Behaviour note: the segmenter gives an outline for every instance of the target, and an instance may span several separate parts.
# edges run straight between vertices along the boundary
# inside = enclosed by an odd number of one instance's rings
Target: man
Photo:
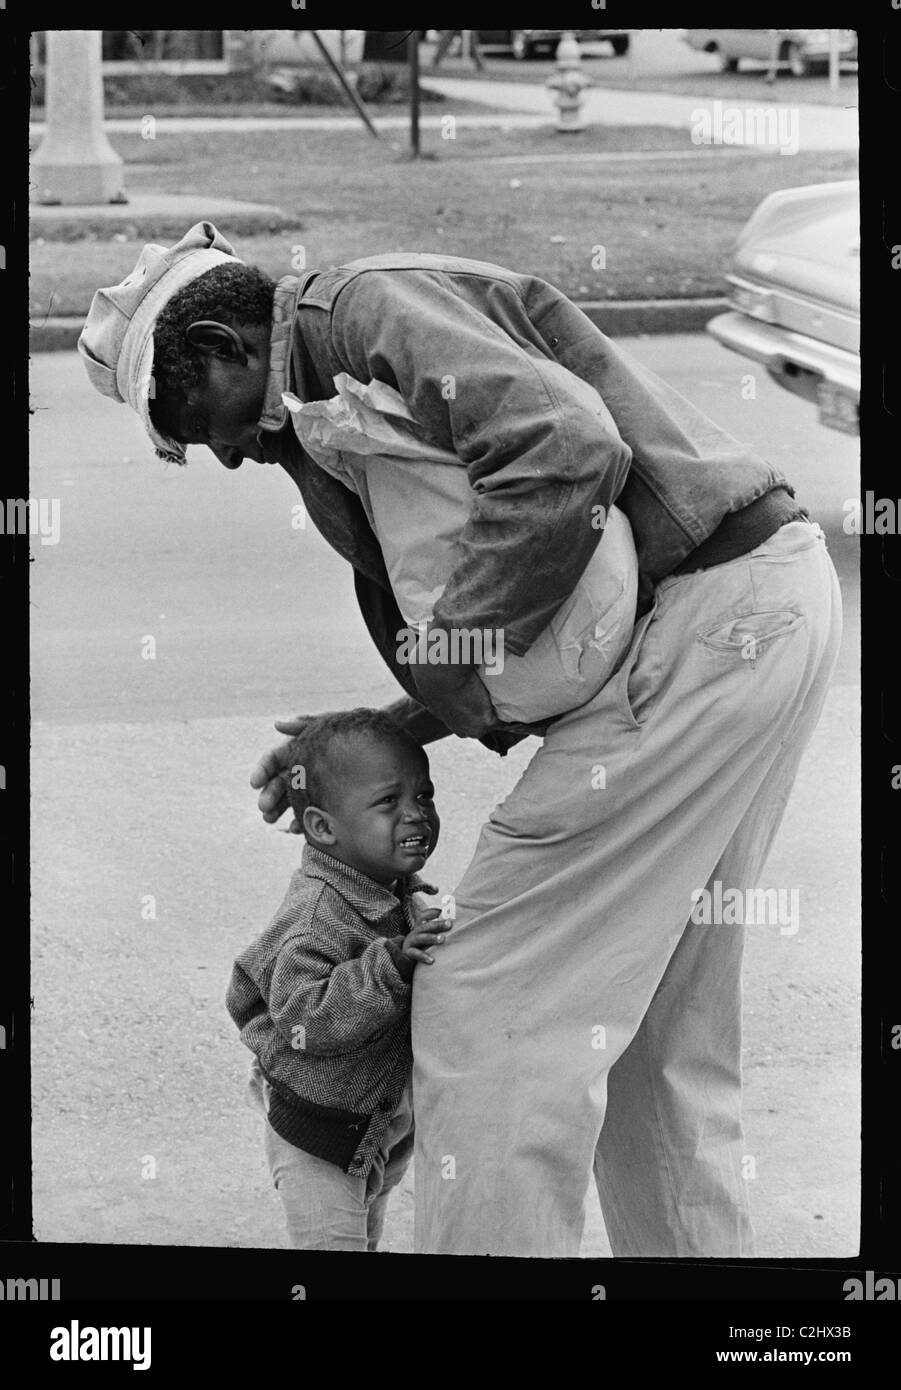
[[[543,742],[511,795],[490,816],[456,895],[456,920],[437,968],[414,981],[417,1249],[441,1254],[578,1255],[585,1195],[593,1168],[614,1255],[735,1257],[754,1253],[741,1162],[741,924],[702,925],[691,917],[701,890],[754,888],[835,666],[841,627],[839,587],[822,538],[783,476],[623,352],[547,282],[488,264],[443,256],[385,255],[273,282],[240,262],[211,223],[198,223],[174,248],[146,247],[133,276],[96,296],[79,345],[94,385],[137,410],[160,456],[183,463],[185,444],[206,444],[229,469],[246,459],[280,464],[293,479],[318,530],[353,565],[356,593],[371,636],[407,694],[391,710],[422,744],[454,732],[500,753],[531,732]],[[398,391],[424,442],[452,451],[468,471],[471,509],[456,538],[457,562],[431,613],[429,632],[499,631],[507,652],[524,657],[562,607],[591,559],[614,501],[631,523],[640,570],[637,618],[627,657],[594,699],[540,725],[502,723],[472,663],[407,665],[397,657],[402,620],[381,547],[361,496],[317,464],[297,439],[282,393],[306,402],[333,398],[338,375]],[[286,811],[287,743],[264,757],[252,777],[266,821]]]

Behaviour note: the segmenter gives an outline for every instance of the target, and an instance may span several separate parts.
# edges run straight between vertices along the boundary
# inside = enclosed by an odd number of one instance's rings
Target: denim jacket
[[[282,465],[298,485],[307,511],[326,540],[354,566],[357,598],[374,642],[410,698],[417,694],[408,666],[398,662],[396,633],[403,625],[376,539],[358,498],[313,463],[295,436],[280,394],[289,389],[304,401],[334,396],[333,378],[342,371],[365,383],[376,377],[399,391],[419,426],[436,445],[454,450],[466,465],[472,490],[472,513],[459,538],[459,562],[434,610],[434,621],[446,628],[503,630],[506,651],[523,656],[573,590],[603,532],[598,524],[614,501],[631,522],[639,561],[639,613],[649,608],[653,587],[714,532],[726,513],[738,511],[774,488],[789,486],[781,472],[703,415],[690,402],[618,347],[555,287],[537,277],[487,263],[442,255],[378,255],[279,281],[274,302],[268,386],[259,428],[265,458]],[[501,754],[519,738],[547,727],[503,724],[481,739]],[[573,384],[573,374],[594,387],[600,399],[596,406]]]

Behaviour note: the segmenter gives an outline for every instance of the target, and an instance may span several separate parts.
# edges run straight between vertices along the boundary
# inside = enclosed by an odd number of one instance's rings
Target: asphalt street
[[[257,1117],[242,1103],[248,1059],[222,1001],[234,955],[270,920],[303,844],[261,823],[247,779],[257,754],[277,741],[271,720],[292,713],[388,702],[398,694],[356,611],[349,569],[310,526],[296,527],[298,494],[281,470],[249,463],[230,474],[204,449],[191,450],[185,470],[156,461],[133,413],[96,395],[74,353],[33,358],[32,497],[60,498],[59,542],[32,541],[34,1183],[36,1235],[42,1240],[256,1246],[281,1244],[280,1210],[264,1167]],[[820,427],[813,408],[757,373],[753,400],[741,384],[752,367],[701,334],[633,339],[623,345],[724,426],[782,467],[825,532],[840,576],[846,613],[843,652],[822,720],[807,754],[762,885],[796,884],[803,904],[802,928],[791,937],[770,926],[750,929],[745,973],[747,1174],[762,1257],[844,1257],[857,1253],[859,1163],[858,588],[856,539],[842,533],[843,503],[858,494],[858,441]],[[450,892],[468,861],[482,820],[512,785],[538,745],[531,739],[502,761],[472,741],[446,740],[431,752],[444,833],[428,874]],[[387,1219],[385,1249],[412,1250],[412,1188],[408,1178]],[[604,1227],[592,1192],[582,1254],[606,1254]]]

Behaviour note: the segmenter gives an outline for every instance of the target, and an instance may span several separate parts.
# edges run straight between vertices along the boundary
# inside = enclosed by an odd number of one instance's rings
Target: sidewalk
[[[692,125],[697,111],[711,111],[714,99],[594,87],[585,91],[583,114],[589,124],[638,126],[643,125],[687,128]],[[425,76],[421,80],[422,85],[451,99],[477,101],[511,113],[531,112],[547,121],[552,96],[543,84]],[[838,108],[791,102],[790,110],[797,111],[801,145],[804,150],[856,150],[858,146],[858,113],[856,107]],[[719,104],[725,109],[758,105],[731,101]]]
[[[283,117],[228,116],[224,117],[198,116],[158,117],[155,126],[157,133],[190,133],[304,130],[329,131],[358,131],[364,129],[358,115],[324,116],[301,116],[287,115]],[[536,110],[517,114],[515,110],[499,108],[496,114],[454,114],[454,122],[460,128],[531,128],[550,123],[556,117],[552,104],[547,99],[543,116]],[[103,127],[108,134],[141,135],[142,116],[105,118]],[[403,114],[386,116],[372,114],[373,123],[378,131],[409,130],[410,120],[409,113],[405,110]],[[447,115],[420,114],[420,127],[424,129],[440,129]],[[28,129],[33,138],[44,134],[45,122],[33,122]],[[485,105],[489,103],[480,97],[469,97]]]

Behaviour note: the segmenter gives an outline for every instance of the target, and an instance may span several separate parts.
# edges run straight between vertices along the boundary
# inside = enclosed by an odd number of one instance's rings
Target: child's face
[[[343,755],[348,773],[327,819],[333,840],[323,844],[334,856],[388,887],[398,878],[421,870],[437,841],[440,824],[433,800],[434,791],[425,754],[404,744],[375,739],[359,742]]]

